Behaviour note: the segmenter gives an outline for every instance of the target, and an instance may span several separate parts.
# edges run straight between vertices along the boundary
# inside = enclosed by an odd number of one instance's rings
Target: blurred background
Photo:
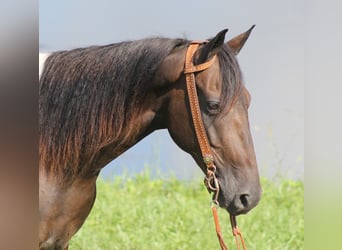
[[[45,0],[39,2],[39,52],[44,53],[92,45],[99,45],[154,36],[162,36],[174,38],[201,39],[210,38],[224,28],[228,28],[227,40],[247,30],[251,25],[256,24],[251,36],[237,58],[244,76],[245,83],[252,96],[252,101],[249,112],[250,122],[260,174],[269,178],[285,177],[296,180],[304,180],[304,80],[305,18],[304,1],[273,1],[269,0],[257,1],[224,1],[185,1],[181,0],[167,1],[152,0],[148,1],[90,1],[86,0],[60,1]],[[189,179],[201,177],[202,173],[190,156],[175,145],[165,129],[153,133],[110,163],[102,172],[102,177],[111,178],[124,172],[131,175],[141,172],[145,167],[149,167],[153,175],[164,176],[172,174],[181,179]]]

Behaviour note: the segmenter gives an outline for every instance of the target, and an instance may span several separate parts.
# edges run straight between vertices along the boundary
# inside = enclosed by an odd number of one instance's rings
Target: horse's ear
[[[216,52],[216,50],[224,44],[225,36],[228,30],[228,29],[221,30],[214,38],[210,39],[210,41],[201,48],[199,58],[197,64],[202,63],[206,61],[208,59],[209,55]]]
[[[227,42],[227,45],[233,50],[235,55],[237,55],[241,49],[243,47],[255,25],[253,25],[250,29],[243,33],[235,37]]]

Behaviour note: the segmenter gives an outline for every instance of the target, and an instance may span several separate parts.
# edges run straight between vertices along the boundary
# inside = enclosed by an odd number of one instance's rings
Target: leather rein
[[[204,183],[210,193],[213,192],[213,195],[211,205],[217,236],[222,250],[226,250],[228,249],[225,243],[221,232],[217,210],[219,206],[218,198],[220,190],[219,183],[216,176],[216,167],[214,163],[214,158],[212,154],[211,149],[203,123],[198,98],[194,73],[208,69],[213,64],[216,59],[216,54],[210,60],[198,65],[193,65],[193,56],[201,44],[208,43],[205,41],[192,41],[187,49],[185,63],[184,73],[186,77],[187,92],[190,106],[191,113],[197,139],[204,162],[206,166],[206,175],[204,179]],[[230,219],[232,231],[236,241],[237,248],[240,249],[240,246],[238,238],[239,236],[243,249],[246,250],[246,249],[242,234],[238,228],[237,225],[235,216],[230,214]]]

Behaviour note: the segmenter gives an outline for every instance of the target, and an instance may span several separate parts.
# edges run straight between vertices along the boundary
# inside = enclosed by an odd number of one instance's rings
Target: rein
[[[184,72],[186,79],[187,90],[191,113],[196,135],[204,162],[207,168],[206,175],[204,179],[204,183],[210,193],[213,192],[213,195],[211,205],[217,236],[222,250],[226,250],[228,249],[225,243],[221,232],[217,210],[219,206],[218,198],[220,190],[220,187],[216,175],[216,167],[214,163],[214,158],[212,154],[211,149],[203,123],[197,93],[194,73],[202,71],[209,68],[214,62],[216,58],[216,55],[206,62],[198,65],[193,65],[193,57],[200,44],[207,43],[204,41],[192,41],[187,50],[186,55]],[[237,226],[236,217],[230,214],[230,219],[232,230],[236,243],[238,249],[240,250],[239,237],[244,250],[246,249],[242,234]]]

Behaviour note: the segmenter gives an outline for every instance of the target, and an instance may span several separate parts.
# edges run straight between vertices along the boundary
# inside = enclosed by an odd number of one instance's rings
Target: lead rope
[[[185,66],[184,72],[186,79],[187,90],[191,113],[196,135],[203,158],[203,160],[207,167],[207,173],[204,182],[209,192],[214,192],[211,206],[217,235],[220,245],[222,250],[228,250],[223,238],[219,222],[217,210],[219,206],[218,197],[220,189],[217,178],[215,174],[216,170],[216,166],[214,164],[214,160],[202,120],[196,88],[194,73],[204,70],[210,67],[215,60],[216,56],[214,56],[207,62],[197,65],[193,65],[193,56],[199,45],[206,42],[193,41],[195,42],[191,42],[186,53]],[[240,247],[238,237],[239,236],[244,250],[246,250],[245,244],[241,233],[237,226],[236,217],[230,214],[230,218],[233,234],[235,238],[238,250],[240,250]]]
[[[205,182],[209,183],[208,184],[208,190],[212,191],[214,193],[211,206],[215,225],[216,233],[222,250],[228,250],[227,246],[226,246],[222,235],[220,226],[219,221],[217,209],[219,206],[218,197],[219,191],[219,187],[217,179],[215,175],[215,172],[213,172],[212,177],[213,181],[211,182],[206,176]],[[238,227],[237,224],[236,220],[236,216],[230,214],[230,219],[233,236],[234,236],[237,247],[238,250],[240,250],[240,248],[239,239],[240,239],[243,250],[246,250],[246,246],[243,237],[242,233]]]
[[[230,220],[232,228],[232,231],[235,238],[236,243],[238,250],[240,250],[238,237],[239,237],[243,248],[243,250],[246,250],[246,248],[244,240],[242,234],[237,225],[236,218],[235,216],[231,215],[230,216]]]

